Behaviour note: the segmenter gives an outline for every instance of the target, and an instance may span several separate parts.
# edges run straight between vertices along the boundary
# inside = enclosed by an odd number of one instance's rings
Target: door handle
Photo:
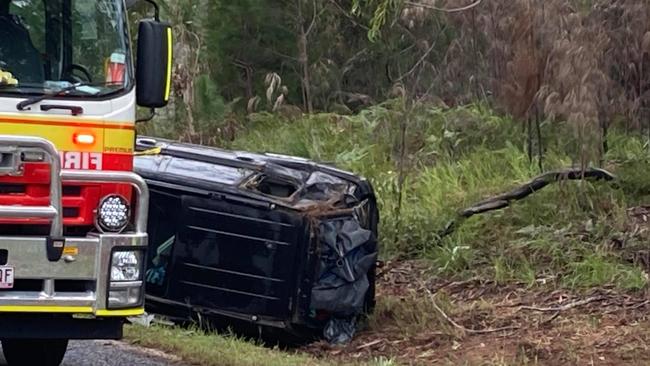
[[[41,111],[48,111],[56,109],[61,110],[69,110],[73,116],[76,116],[84,113],[84,111],[82,107],[78,106],[58,105],[50,104],[44,104],[40,106]]]

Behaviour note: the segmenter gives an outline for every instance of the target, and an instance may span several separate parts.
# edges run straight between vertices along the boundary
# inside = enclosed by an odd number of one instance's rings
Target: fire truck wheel
[[[67,348],[68,340],[2,340],[2,347],[5,358],[9,366],[30,366],[34,365],[49,366],[59,366],[64,358]]]

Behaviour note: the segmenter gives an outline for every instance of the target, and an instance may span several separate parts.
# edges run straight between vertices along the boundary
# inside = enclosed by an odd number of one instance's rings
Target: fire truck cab
[[[137,64],[132,50],[127,10],[136,1],[109,0],[0,0],[0,340],[8,365],[60,365],[70,339],[121,339],[124,319],[144,313],[144,262],[148,239],[146,231],[149,194],[145,182],[133,172],[136,113],[136,105],[152,110],[165,106],[169,98],[171,79],[172,35],[170,26],[160,21],[158,7],[152,0],[144,0],[155,12],[155,17],[141,21],[139,26]]]

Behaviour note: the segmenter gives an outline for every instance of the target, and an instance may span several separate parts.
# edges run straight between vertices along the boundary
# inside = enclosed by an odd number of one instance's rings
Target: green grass
[[[619,263],[600,254],[596,254],[584,258],[582,261],[571,264],[571,271],[567,277],[568,285],[575,287],[579,286],[587,288],[598,286],[607,283],[611,283],[615,285],[619,288],[630,290],[639,290],[646,286],[647,282],[647,275],[639,268]]]
[[[224,335],[212,332],[201,331],[197,328],[186,328],[163,326],[156,325],[149,327],[137,325],[129,325],[125,327],[124,337],[125,341],[138,346],[158,349],[182,359],[184,363],[202,366],[331,366],[338,365],[361,366],[395,366],[396,362],[388,358],[380,357],[367,361],[347,362],[319,359],[301,352],[268,347],[234,335]]]
[[[381,227],[382,257],[387,258],[396,256],[429,259],[439,276],[483,276],[501,282],[515,281],[533,284],[536,278],[556,278],[558,285],[579,288],[608,284],[627,289],[642,289],[647,281],[642,271],[633,264],[623,260],[625,253],[611,249],[608,244],[613,237],[625,235],[626,209],[650,199],[650,181],[646,176],[650,166],[650,157],[644,138],[615,132],[610,135],[610,151],[607,157],[612,169],[619,177],[618,186],[603,183],[567,182],[552,186],[507,209],[466,220],[452,235],[442,238],[438,236],[460,209],[489,196],[508,190],[540,173],[536,163],[528,160],[522,127],[511,119],[500,117],[480,105],[447,110],[419,106],[406,112],[396,102],[389,102],[353,116],[319,114],[289,121],[270,114],[253,115],[228,148],[295,155],[333,164],[366,176],[372,181],[378,196],[382,220]],[[576,142],[572,140],[570,129],[561,125],[544,125],[545,149],[545,169],[568,167],[580,159],[573,155]],[[407,129],[405,154],[401,154],[401,129],[405,120]],[[400,161],[405,171],[400,206]]]
[[[234,336],[224,336],[216,334],[208,334],[199,330],[185,329],[159,326],[147,327],[134,325],[125,327],[125,339],[131,343],[141,346],[159,349],[181,358],[187,363],[205,366],[266,366],[327,365],[305,354],[293,353],[264,347]]]

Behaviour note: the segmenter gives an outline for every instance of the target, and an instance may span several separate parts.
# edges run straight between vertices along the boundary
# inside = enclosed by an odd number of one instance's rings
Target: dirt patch
[[[613,248],[617,250],[621,250],[623,254],[623,258],[641,267],[650,273],[650,249],[647,244],[650,239],[650,206],[639,206],[628,209],[628,219],[626,226],[625,234],[619,238],[613,238],[611,243]]]
[[[646,292],[624,293],[605,288],[583,293],[554,289],[542,284],[533,288],[522,285],[499,285],[493,282],[476,280],[462,281],[446,281],[431,279],[426,262],[395,262],[386,264],[379,275],[377,312],[369,321],[368,329],[360,333],[352,344],[342,347],[334,347],[322,342],[308,346],[305,350],[318,357],[338,360],[342,363],[383,358],[406,364],[533,365],[622,365],[650,365],[650,321],[647,314],[650,309],[650,298]]]

